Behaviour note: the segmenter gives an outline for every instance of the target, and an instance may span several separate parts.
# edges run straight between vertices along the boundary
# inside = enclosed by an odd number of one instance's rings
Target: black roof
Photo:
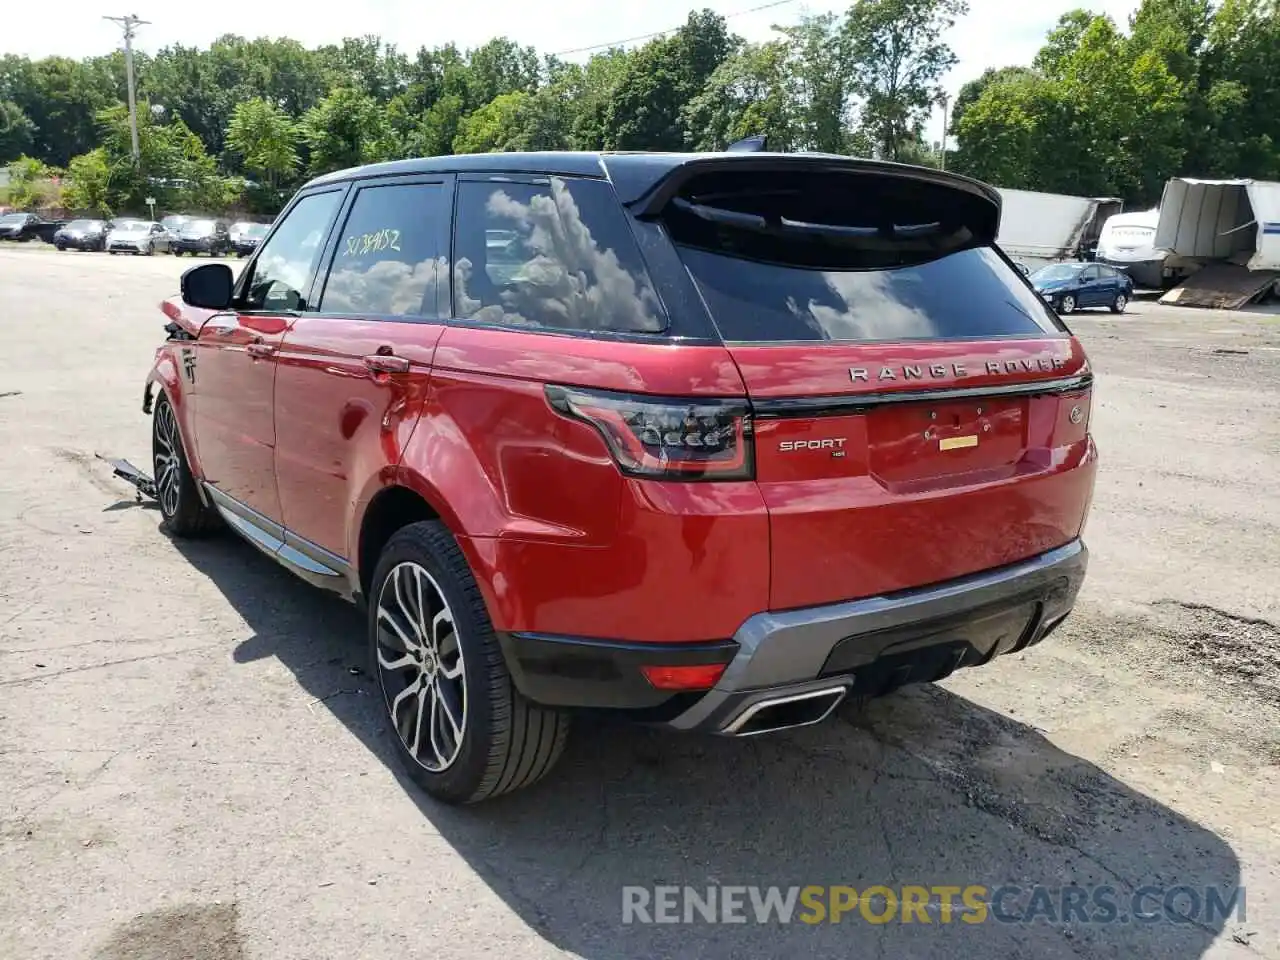
[[[879,170],[944,182],[981,194],[999,206],[999,194],[989,185],[949,172],[831,154],[805,153],[732,152],[714,153],[596,152],[559,151],[471,154],[399,160],[356,167],[325,174],[308,182],[304,188],[368,177],[421,174],[535,174],[602,178],[611,180],[621,201],[627,204],[641,198],[672,171],[683,166],[726,165],[788,166],[801,163],[828,168]]]

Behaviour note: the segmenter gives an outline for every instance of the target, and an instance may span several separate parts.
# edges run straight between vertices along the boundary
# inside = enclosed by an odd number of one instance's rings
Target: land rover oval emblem
[[[1072,424],[1079,424],[1083,419],[1083,410],[1078,404],[1072,407],[1070,414],[1070,420]]]

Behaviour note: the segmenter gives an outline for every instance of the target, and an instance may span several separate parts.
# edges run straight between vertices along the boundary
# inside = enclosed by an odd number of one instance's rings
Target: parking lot
[[[174,543],[95,453],[149,464],[150,426],[141,411],[142,387],[164,320],[157,306],[191,260],[60,253],[35,245],[0,248],[0,828],[0,957],[18,960],[267,960],[400,957],[765,958],[1029,957],[1280,958],[1280,539],[1280,317],[1273,312],[1218,313],[1136,303],[1129,314],[1090,313],[1071,318],[1098,375],[1093,427],[1103,459],[1087,537],[1094,559],[1077,614],[1046,644],[937,685],[907,690],[817,728],[744,741],[682,738],[631,727],[580,725],[559,768],[537,788],[471,809],[447,809],[425,799],[395,773],[356,612],[300,582],[230,535],[199,543]],[[1000,885],[1113,886],[1122,902],[1142,886],[1246,889],[1246,919],[1196,917],[1185,923],[946,922],[934,903],[930,922],[871,924],[854,912],[837,924],[622,924],[624,886]]]

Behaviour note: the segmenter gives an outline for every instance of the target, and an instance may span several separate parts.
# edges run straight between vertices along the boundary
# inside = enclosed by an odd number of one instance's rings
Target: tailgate
[[[819,348],[731,346],[754,404],[757,479],[770,515],[772,572],[770,606],[775,609],[813,605],[913,588],[1020,561],[1066,543],[1078,535],[1092,490],[1091,459],[1087,435],[1089,387],[1087,362],[1074,339],[976,344],[834,346]],[[868,377],[892,374],[897,382],[852,382],[852,373],[870,367]],[[914,376],[931,368],[942,374],[929,384]],[[797,397],[798,381],[821,391]],[[847,387],[836,394],[842,376]]]
[[[660,215],[686,270],[740,371],[753,409],[756,478],[770,514],[771,609],[802,607],[916,588],[1026,559],[1078,537],[1092,492],[1093,452],[1088,436],[1089,366],[1079,344],[994,245],[999,219],[998,200],[969,181],[941,179],[936,171],[849,165],[801,170],[761,159],[755,167],[714,164],[671,187]]]

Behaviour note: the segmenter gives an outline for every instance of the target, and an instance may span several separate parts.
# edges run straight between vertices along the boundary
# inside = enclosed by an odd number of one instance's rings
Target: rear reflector
[[[642,666],[641,670],[651,686],[657,689],[668,690],[704,690],[713,687],[725,670],[727,663],[678,666]]]

